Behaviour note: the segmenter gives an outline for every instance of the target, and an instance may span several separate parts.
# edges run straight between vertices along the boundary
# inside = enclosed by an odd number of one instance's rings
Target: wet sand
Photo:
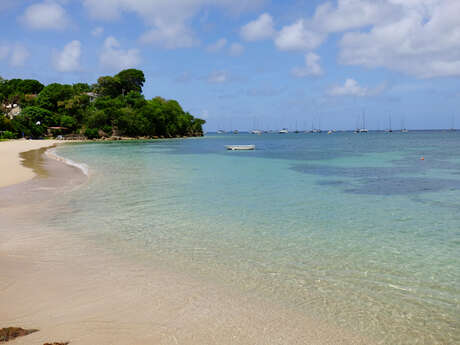
[[[35,150],[42,148],[50,147],[58,143],[58,141],[52,140],[13,140],[9,141],[0,142],[0,188],[6,186],[23,182],[32,178],[36,175],[31,167],[22,165],[21,162],[23,159],[20,155],[20,153],[28,151]]]
[[[88,179],[79,170],[47,157],[37,151],[25,157],[26,163],[40,175],[29,181],[0,189],[0,328],[12,326],[27,328],[36,328],[41,331],[14,340],[14,344],[40,344],[57,341],[69,341],[73,344],[99,345],[134,344],[360,344],[370,344],[370,340],[316,320],[313,315],[305,315],[289,310],[273,301],[264,301],[197,278],[192,271],[188,274],[125,260],[109,252],[101,245],[89,243],[76,233],[58,231],[48,225],[50,217],[59,222],[55,208],[60,196],[84,185]]]

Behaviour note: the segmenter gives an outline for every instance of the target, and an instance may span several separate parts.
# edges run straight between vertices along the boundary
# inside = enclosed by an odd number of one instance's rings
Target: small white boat
[[[285,134],[289,133],[287,129],[285,128],[284,128],[280,130],[279,133],[280,134]]]
[[[261,130],[253,130],[252,129],[251,134],[255,134],[259,135],[263,133],[262,132]]]
[[[228,150],[233,150],[231,151],[240,150],[255,150],[255,145],[227,145],[224,147]]]

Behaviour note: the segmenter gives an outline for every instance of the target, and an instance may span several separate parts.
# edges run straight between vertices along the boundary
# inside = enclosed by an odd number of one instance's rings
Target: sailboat
[[[454,115],[452,115],[451,122],[451,126],[450,131],[456,131],[455,126],[455,119]]]
[[[391,133],[392,132],[391,123],[391,115],[389,115],[389,126],[388,130],[385,130],[385,132],[390,132]]]
[[[401,132],[403,133],[407,133],[408,131],[408,130],[405,126],[405,122],[403,118],[401,121]]]
[[[256,117],[254,117],[253,120],[253,128],[255,129],[251,130],[251,134],[255,134],[259,135],[262,134],[262,131],[255,128],[259,127],[256,125],[258,125]]]
[[[362,127],[363,128],[359,129],[359,133],[368,133],[368,129],[366,128],[365,117],[365,111],[363,111],[362,118]]]

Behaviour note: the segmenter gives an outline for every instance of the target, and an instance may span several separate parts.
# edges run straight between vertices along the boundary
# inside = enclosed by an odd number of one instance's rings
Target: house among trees
[[[141,70],[126,69],[113,76],[103,76],[98,79],[96,84],[90,85],[86,83],[65,84],[53,83],[45,86],[36,80],[26,79],[15,79],[7,80],[0,78],[0,116],[0,131],[3,131],[0,138],[38,138],[46,136],[67,135],[83,136],[89,139],[117,137],[167,138],[203,135],[202,125],[206,122],[183,110],[178,102],[157,97],[147,100],[141,92],[146,78]]]
[[[6,116],[11,120],[16,116],[20,114],[22,109],[21,109],[20,105],[16,104],[6,104],[8,105],[4,105],[4,107],[6,110]]]

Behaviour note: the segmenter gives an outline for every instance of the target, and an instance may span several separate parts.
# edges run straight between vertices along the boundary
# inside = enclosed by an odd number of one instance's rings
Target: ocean
[[[204,280],[208,280],[242,294],[268,300],[326,322],[352,330],[382,344],[459,344],[460,337],[460,131],[414,131],[407,133],[371,132],[367,134],[340,132],[333,134],[209,134],[202,138],[59,145],[55,153],[87,168],[89,177],[85,184],[59,198],[56,215],[47,220],[50,226],[77,234],[122,257],[149,265],[160,265]],[[226,151],[224,144],[256,144],[256,151]]]

